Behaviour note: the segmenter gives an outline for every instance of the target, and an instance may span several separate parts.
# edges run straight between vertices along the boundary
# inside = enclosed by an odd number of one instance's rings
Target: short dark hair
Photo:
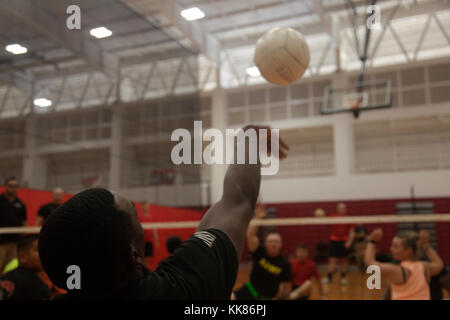
[[[85,297],[104,297],[118,286],[126,273],[132,269],[130,247],[133,240],[133,227],[131,216],[116,207],[114,195],[106,189],[100,188],[92,188],[77,194],[56,209],[52,213],[45,221],[42,227],[39,239],[39,252],[42,265],[52,282],[58,286],[67,289],[66,282],[69,275],[65,272],[70,265],[77,265],[81,272],[81,289],[69,291],[71,295]]]
[[[17,251],[20,252],[26,251],[31,248],[32,244],[39,239],[39,236],[36,234],[32,234],[34,235],[27,235],[20,238],[17,242]]]
[[[181,245],[182,241],[182,240],[179,236],[175,235],[173,235],[166,240],[166,246],[169,253],[171,254]]]
[[[308,249],[307,245],[303,243],[299,243],[297,246],[297,248],[301,249],[305,249],[308,250]]]
[[[16,177],[12,176],[11,176],[7,178],[6,177],[4,185],[6,186],[9,182],[14,180],[18,181],[18,179]]]

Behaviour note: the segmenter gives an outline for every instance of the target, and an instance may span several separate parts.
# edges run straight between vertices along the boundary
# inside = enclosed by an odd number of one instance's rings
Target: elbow
[[[444,264],[442,260],[440,258],[440,261],[438,263],[438,268],[439,272],[437,273],[439,273],[443,270],[444,266]]]
[[[368,266],[376,264],[377,262],[374,258],[370,257],[365,257],[364,262],[366,267],[368,267]]]

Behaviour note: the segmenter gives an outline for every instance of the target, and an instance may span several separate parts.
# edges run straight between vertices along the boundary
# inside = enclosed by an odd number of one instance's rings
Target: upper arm
[[[405,276],[407,277],[408,276],[408,272],[405,268],[405,274],[404,273],[399,265],[395,265],[390,263],[382,263],[376,262],[373,264],[379,267],[381,272],[381,276],[386,278],[391,282],[395,284],[401,284],[405,282]]]
[[[198,226],[198,230],[202,230],[210,228],[221,230],[228,235],[235,247],[239,258],[241,254],[245,237],[245,233],[251,214],[252,216],[253,209],[252,205],[247,201],[242,200],[241,202],[237,201],[225,201],[223,198],[209,209]]]
[[[442,271],[443,265],[442,263],[432,262],[423,262],[424,264],[425,270],[428,271],[430,277],[437,275]]]
[[[251,228],[248,228],[247,233],[247,241],[248,249],[250,252],[254,252],[260,246],[260,242],[257,236],[254,232],[252,232]]]

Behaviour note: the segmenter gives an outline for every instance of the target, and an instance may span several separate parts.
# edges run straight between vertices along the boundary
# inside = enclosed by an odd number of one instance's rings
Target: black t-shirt
[[[130,284],[116,294],[106,297],[115,299],[158,300],[229,300],[237,276],[238,262],[235,247],[227,235],[222,231],[214,229],[209,229],[196,233],[179,247],[172,255],[162,262],[155,271]],[[70,299],[76,297],[69,292],[65,295],[60,295],[56,299]]]
[[[26,219],[26,206],[22,201],[17,198],[11,203],[5,194],[0,194],[0,227],[17,227],[21,226]],[[13,242],[17,240],[19,236],[18,234],[0,234],[0,243]]]
[[[259,246],[252,254],[253,260],[253,268],[250,277],[250,281],[252,285],[261,297],[272,298],[277,294],[280,282],[287,282],[291,281],[291,265],[287,259],[280,255],[276,257],[271,257],[267,255],[266,250],[263,246]]]
[[[57,208],[61,205],[51,202],[42,206],[41,207],[38,212],[38,216],[40,216],[44,218],[44,220]]]
[[[0,300],[37,300],[50,299],[50,292],[48,286],[37,276],[31,271],[22,267],[18,267],[17,269],[11,271],[0,277]]]

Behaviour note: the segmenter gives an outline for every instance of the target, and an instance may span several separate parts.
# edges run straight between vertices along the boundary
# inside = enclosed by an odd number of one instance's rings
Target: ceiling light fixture
[[[5,47],[6,51],[10,52],[14,54],[23,54],[27,52],[28,51],[26,47],[22,46],[19,44],[10,44]]]
[[[112,31],[108,29],[105,27],[97,27],[99,28],[94,28],[90,30],[91,37],[92,36],[98,38],[104,38],[109,37],[112,35]]]
[[[260,71],[259,70],[256,66],[252,66],[254,67],[249,67],[246,69],[246,73],[250,76],[253,77],[257,77],[261,75]]]
[[[205,13],[197,7],[191,7],[193,8],[186,9],[182,11],[181,12],[181,16],[187,20],[190,21],[192,21],[204,18],[205,17]]]
[[[50,106],[52,105],[52,101],[48,99],[44,98],[38,98],[34,100],[34,105],[45,108]]]

